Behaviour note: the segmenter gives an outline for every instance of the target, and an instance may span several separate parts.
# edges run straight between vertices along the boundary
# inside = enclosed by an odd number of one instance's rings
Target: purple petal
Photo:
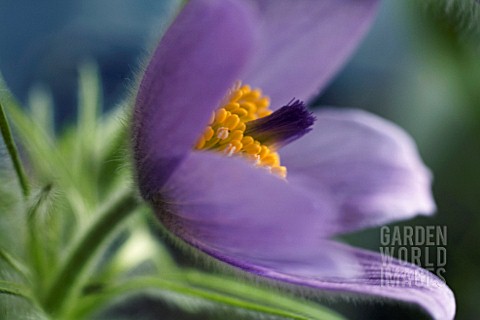
[[[201,250],[228,264],[236,267],[262,278],[266,278],[309,289],[311,293],[315,294],[317,290],[337,293],[367,295],[401,301],[418,305],[428,312],[435,319],[453,319],[455,314],[455,301],[453,293],[444,282],[428,271],[411,264],[375,253],[325,241],[322,241],[299,249],[299,251],[285,251],[265,252],[261,255],[246,255],[216,250],[204,245],[197,246]],[[333,265],[340,269],[336,271],[332,270]]]
[[[453,295],[446,285],[433,275],[420,268],[389,259],[384,264],[380,255],[351,248],[322,238],[326,233],[323,218],[334,215],[327,197],[312,207],[312,203],[294,185],[252,166],[243,159],[229,158],[214,153],[198,152],[190,155],[172,175],[160,194],[164,197],[156,200],[155,207],[159,218],[170,231],[194,247],[226,263],[254,275],[313,290],[332,291],[339,293],[354,293],[394,299],[417,304],[421,306],[437,319],[452,319],[455,309]],[[397,279],[396,283],[383,282],[393,276]]]
[[[256,58],[254,65],[243,82],[259,87],[272,98],[272,108],[278,108],[294,98],[307,101],[315,96],[323,88],[327,85],[331,78],[335,75],[352,53],[372,22],[377,8],[377,0],[254,0],[260,9],[263,25],[263,44],[262,51]]]
[[[293,144],[286,146],[281,152],[282,162],[288,169],[288,178],[291,184],[302,185],[315,201],[317,191],[324,199],[327,192],[336,203],[338,210],[337,216],[330,216],[328,223],[334,226],[331,230],[332,233],[342,233],[356,230],[360,228],[388,223],[392,221],[406,219],[418,214],[433,214],[435,207],[431,192],[431,174],[421,161],[414,142],[401,128],[376,116],[357,110],[324,110],[316,113],[317,121],[312,132]]]
[[[257,168],[243,158],[229,157],[209,152],[196,152],[191,154],[171,176],[161,194],[163,198],[156,202],[160,220],[173,232],[183,238],[191,238],[198,242],[207,243],[211,247],[221,250],[228,250],[232,248],[239,253],[259,254],[271,250],[295,250],[302,247],[302,243],[309,242],[322,236],[326,227],[322,222],[321,214],[332,215],[327,198],[318,207],[314,207],[311,200],[299,190],[278,177],[269,173],[264,168]],[[165,206],[169,209],[167,214],[161,212]]]
[[[136,98],[134,118],[134,152],[139,183],[143,197],[148,198],[160,188],[173,170],[193,147],[195,142],[205,127],[211,114],[228,90],[237,80],[252,56],[256,38],[252,13],[246,5],[238,1],[222,0],[195,0],[188,3],[175,20],[162,39],[155,51],[146,69]]]

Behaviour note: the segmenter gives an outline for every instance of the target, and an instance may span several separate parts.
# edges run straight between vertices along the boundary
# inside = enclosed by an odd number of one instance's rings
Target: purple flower
[[[303,103],[316,95],[339,70],[371,23],[377,6],[377,0],[262,0],[252,1],[216,0],[191,0],[173,22],[153,54],[142,79],[136,99],[133,126],[133,145],[138,184],[143,197],[151,203],[161,221],[175,236],[204,253],[255,276],[311,290],[364,294],[418,304],[437,319],[452,319],[455,312],[455,302],[451,290],[432,274],[416,266],[392,260],[385,264],[380,254],[353,248],[330,239],[336,235],[421,214],[430,215],[436,209],[430,192],[431,175],[419,158],[414,142],[398,127],[373,115],[358,110],[321,108],[312,115],[305,108]],[[239,85],[237,81],[261,88],[263,92]]]

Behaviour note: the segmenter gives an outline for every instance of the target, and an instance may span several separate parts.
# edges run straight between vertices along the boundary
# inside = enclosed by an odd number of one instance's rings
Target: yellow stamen
[[[269,108],[270,100],[267,96],[263,96],[260,89],[253,89],[248,85],[242,85],[238,82],[228,94],[221,106],[213,113],[208,125],[201,137],[198,139],[195,149],[200,150],[209,150],[221,152],[228,156],[238,155],[244,157],[257,166],[262,167],[279,177],[286,178],[287,172],[287,168],[280,165],[280,158],[277,152],[267,145],[263,145],[251,136],[245,135],[246,126],[246,122],[254,120],[270,115],[272,112]]]

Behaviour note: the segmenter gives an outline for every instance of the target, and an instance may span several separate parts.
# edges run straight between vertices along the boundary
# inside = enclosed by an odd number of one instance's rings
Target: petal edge
[[[294,183],[304,186],[305,191],[311,194],[313,200],[317,190],[328,190],[336,201],[339,214],[330,222],[334,227],[330,230],[334,234],[348,232],[371,226],[376,226],[394,221],[410,218],[417,214],[431,215],[435,210],[431,189],[431,173],[422,162],[414,142],[408,134],[396,125],[367,112],[353,109],[323,109],[315,113],[317,121],[312,132],[294,144],[289,145],[281,150],[282,161],[289,171],[289,179]]]
[[[250,7],[238,1],[228,0],[197,0],[188,2],[167,31],[154,52],[141,81],[135,103],[133,126],[133,146],[139,185],[143,196],[148,199],[164,184],[168,177],[180,163],[185,155],[189,153],[206,125],[211,114],[228,90],[238,79],[253,55],[257,37],[254,26],[255,16]]]

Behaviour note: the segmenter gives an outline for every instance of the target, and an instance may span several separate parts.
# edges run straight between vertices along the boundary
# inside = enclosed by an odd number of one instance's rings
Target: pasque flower
[[[453,294],[445,284],[432,274],[418,267],[395,260],[385,263],[379,254],[351,247],[332,240],[335,235],[411,217],[417,214],[431,215],[435,209],[430,190],[431,176],[419,157],[414,144],[407,134],[393,124],[359,110],[322,108],[310,114],[303,104],[319,93],[348,57],[372,21],[377,5],[377,0],[190,0],[176,18],[160,42],[147,66],[136,97],[133,121],[133,151],[138,184],[142,195],[153,207],[158,217],[168,230],[184,242],[224,263],[257,277],[312,291],[331,291],[336,293],[359,294],[398,300],[419,305],[437,319],[453,318],[455,310]]]

